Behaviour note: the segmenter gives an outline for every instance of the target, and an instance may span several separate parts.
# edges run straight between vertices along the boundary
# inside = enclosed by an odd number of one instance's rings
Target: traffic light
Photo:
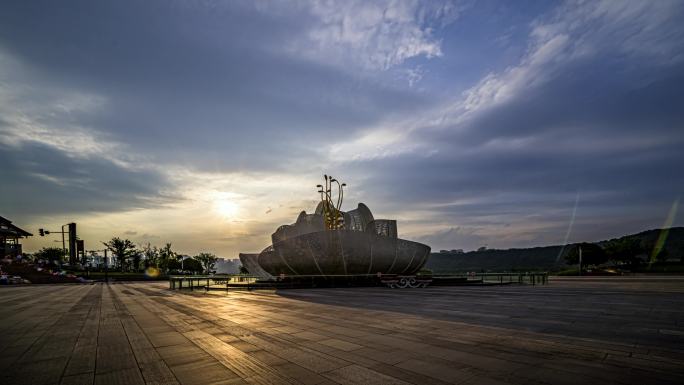
[[[40,228],[39,230],[39,234],[40,236],[44,236],[45,235],[44,233],[44,229]]]

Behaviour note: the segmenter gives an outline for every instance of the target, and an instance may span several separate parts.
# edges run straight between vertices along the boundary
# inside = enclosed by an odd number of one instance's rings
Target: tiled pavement
[[[643,280],[555,280],[549,286],[449,287],[406,290],[375,288],[324,289],[271,292],[170,292],[165,284],[150,283],[0,287],[0,384],[363,384],[641,384],[684,384],[684,278]]]

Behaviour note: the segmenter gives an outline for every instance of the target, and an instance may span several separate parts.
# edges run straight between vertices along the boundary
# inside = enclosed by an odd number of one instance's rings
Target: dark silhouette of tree
[[[171,249],[172,243],[166,243],[164,247],[159,250],[159,254],[158,267],[161,271],[168,272],[171,268],[172,263],[174,268],[176,264],[174,263],[174,262],[178,262],[176,258],[176,253]],[[176,265],[181,265],[179,263]]]
[[[145,267],[153,266],[158,267],[159,259],[159,250],[156,246],[152,246],[149,242],[147,244],[142,246],[141,250],[144,260]]]
[[[634,238],[629,238],[625,237],[620,239],[612,240],[605,245],[604,249],[609,259],[619,263],[625,263],[631,266],[638,265],[640,261],[638,256],[645,253],[646,251],[642,244],[641,240]]]
[[[669,256],[669,254],[667,250],[663,248],[664,249],[660,249],[654,257],[658,262],[665,262],[668,260]]]
[[[141,251],[137,250],[136,249],[132,256],[132,260],[133,260],[132,264],[133,268],[134,271],[139,272],[141,269],[141,262],[143,258],[143,255]]]
[[[127,239],[121,239],[117,237],[113,237],[109,242],[103,242],[104,245],[115,255],[120,266],[122,272],[126,270],[127,266],[128,259],[133,256],[137,253],[135,244]]]
[[[50,261],[61,261],[67,255],[62,248],[52,247],[45,247],[40,250],[34,254],[34,259],[42,259]]]
[[[203,271],[203,267],[202,265],[197,259],[193,258],[188,258],[184,260],[183,264],[183,268],[185,271],[189,271],[195,273],[199,273]]]
[[[205,253],[203,252],[193,258],[200,262],[203,267],[206,274],[209,274],[211,269],[213,269],[214,266],[218,259],[214,254],[209,253]]]
[[[574,245],[569,251],[565,258],[568,264],[579,264],[579,252],[581,247],[582,257],[582,266],[600,265],[608,260],[608,256],[604,250],[598,245],[591,243],[582,243]]]
[[[250,274],[246,267],[243,265],[241,265],[239,269],[239,273],[242,274]]]

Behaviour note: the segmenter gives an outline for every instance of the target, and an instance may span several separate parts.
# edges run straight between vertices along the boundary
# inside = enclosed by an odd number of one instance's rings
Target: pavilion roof
[[[12,236],[23,237],[32,236],[32,234],[20,228],[15,225],[13,225],[11,221],[1,216],[0,217],[0,235],[5,236]]]

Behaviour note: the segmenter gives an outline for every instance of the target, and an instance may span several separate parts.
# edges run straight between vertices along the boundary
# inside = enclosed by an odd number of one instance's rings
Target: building
[[[0,216],[0,259],[9,258],[14,258],[22,253],[22,249],[19,240],[25,237],[32,236],[32,234],[12,224],[12,222],[4,217]]]

